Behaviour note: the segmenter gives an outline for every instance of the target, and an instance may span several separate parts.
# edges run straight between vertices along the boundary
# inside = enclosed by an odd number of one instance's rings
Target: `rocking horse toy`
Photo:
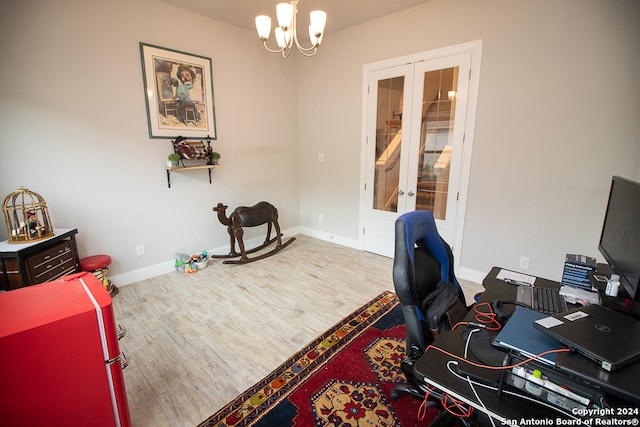
[[[213,258],[234,258],[241,257],[237,260],[227,260],[222,262],[225,264],[242,264],[254,261],[268,257],[276,253],[290,244],[295,240],[295,237],[289,238],[286,242],[282,243],[282,236],[278,222],[278,210],[268,202],[262,201],[251,207],[240,206],[236,208],[228,218],[226,215],[226,210],[228,206],[219,203],[212,209],[217,213],[219,221],[226,226],[230,239],[230,252],[226,255],[213,255]],[[265,241],[260,245],[252,249],[246,250],[244,245],[243,236],[244,232],[242,227],[253,227],[267,223],[267,231]],[[275,247],[270,251],[260,255],[250,258],[246,255],[258,251],[265,248],[275,242],[277,242]],[[272,227],[275,227],[275,236],[271,238]],[[240,250],[240,254],[236,250],[236,240]]]

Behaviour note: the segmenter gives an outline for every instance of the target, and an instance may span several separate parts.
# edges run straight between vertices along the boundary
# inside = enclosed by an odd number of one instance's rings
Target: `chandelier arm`
[[[298,41],[296,36],[296,38],[295,40],[297,48],[299,49],[301,53],[312,51],[317,51],[319,45],[313,45],[310,47],[306,48],[302,46],[301,45]],[[309,55],[308,55],[306,56],[311,56]]]
[[[270,52],[273,53],[279,53],[284,51],[285,49],[286,48],[272,49],[267,46],[267,40],[263,40],[263,44],[265,49]]]
[[[311,57],[314,56],[317,51],[317,47],[313,47],[309,49],[299,49],[300,53],[307,57]],[[307,52],[312,51],[309,53]]]
[[[296,0],[295,3],[295,7],[293,16],[292,21],[292,29],[291,27],[293,41],[300,52],[304,55],[308,57],[312,56],[316,53],[318,45],[317,44],[307,48],[302,46],[298,40],[297,31],[297,12],[298,14],[297,5],[298,1]],[[313,53],[309,54],[306,52],[311,52]]]

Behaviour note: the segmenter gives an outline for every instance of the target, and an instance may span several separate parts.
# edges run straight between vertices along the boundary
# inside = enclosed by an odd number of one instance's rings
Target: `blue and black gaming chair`
[[[397,399],[402,393],[420,399],[424,399],[427,387],[414,376],[413,366],[440,331],[450,329],[452,325],[466,315],[467,311],[464,294],[453,271],[453,256],[450,246],[439,236],[432,211],[418,210],[401,215],[395,222],[395,251],[393,267],[393,279],[395,291],[399,298],[406,326],[406,343],[405,358],[401,365],[408,384],[397,386],[392,393],[392,398]],[[448,283],[448,301],[441,300],[434,304],[432,300],[433,296]]]

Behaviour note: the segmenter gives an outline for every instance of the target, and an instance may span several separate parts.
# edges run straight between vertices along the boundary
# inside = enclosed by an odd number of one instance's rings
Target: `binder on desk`
[[[547,317],[548,315],[520,306],[516,306],[516,310],[497,335],[494,340],[493,344],[501,348],[515,351],[527,357],[533,357],[550,350],[555,350],[568,348],[554,338],[534,327],[534,321]],[[542,362],[555,366],[556,353],[549,353],[537,359]]]

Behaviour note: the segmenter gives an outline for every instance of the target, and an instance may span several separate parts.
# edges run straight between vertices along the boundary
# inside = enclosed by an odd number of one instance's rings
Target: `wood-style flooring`
[[[301,235],[288,247],[273,257],[243,265],[223,265],[219,259],[211,261],[208,267],[193,274],[174,272],[122,287],[113,300],[117,322],[126,329],[126,335],[119,343],[130,362],[124,373],[133,427],[165,427],[195,426],[276,368],[295,352],[353,311],[385,290],[393,290],[392,275],[392,259]],[[481,289],[480,285],[462,282],[468,299]]]

